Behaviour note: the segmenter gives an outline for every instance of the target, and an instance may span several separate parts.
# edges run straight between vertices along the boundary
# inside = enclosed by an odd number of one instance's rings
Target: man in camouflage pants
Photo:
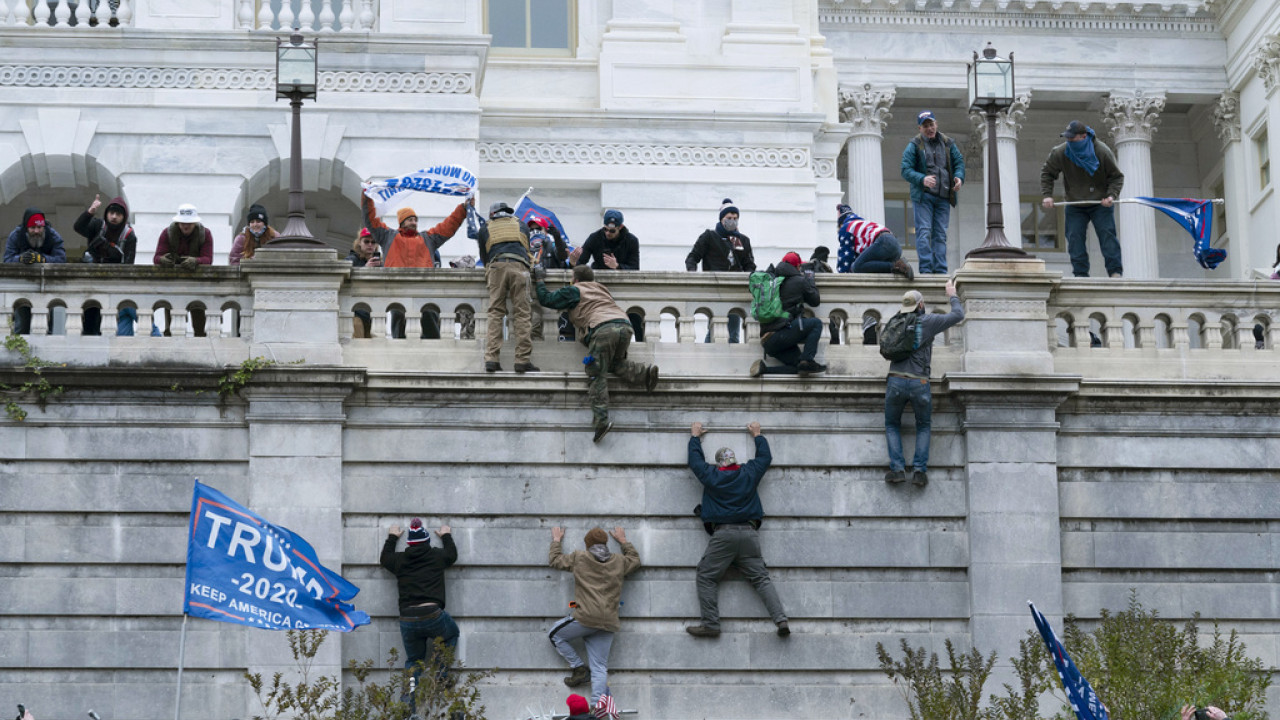
[[[574,266],[572,284],[550,293],[545,286],[545,268],[535,266],[533,273],[537,286],[537,299],[542,306],[557,310],[568,310],[578,338],[590,349],[584,361],[586,374],[590,377],[589,396],[593,414],[594,442],[598,442],[613,428],[608,416],[608,392],[607,375],[612,372],[633,386],[643,384],[647,391],[652,391],[658,382],[659,367],[628,361],[627,356],[633,332],[629,317],[613,300],[610,292],[603,284],[594,281],[594,271],[587,265]]]

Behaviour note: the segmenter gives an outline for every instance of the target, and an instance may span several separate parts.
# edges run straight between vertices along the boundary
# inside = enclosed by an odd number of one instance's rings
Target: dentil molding
[[[811,165],[810,151],[806,148],[728,147],[622,144],[544,143],[516,142],[479,142],[478,147],[480,161],[494,163],[562,164],[579,165],[656,165],[789,168],[805,168]],[[834,174],[834,162],[829,171]]]
[[[19,87],[64,87],[142,89],[192,89],[275,90],[275,74],[274,70],[232,68],[113,67],[73,66],[0,65],[0,86]],[[395,72],[321,71],[319,75],[319,92],[369,92],[459,94],[470,93],[474,85],[472,73],[454,72]]]

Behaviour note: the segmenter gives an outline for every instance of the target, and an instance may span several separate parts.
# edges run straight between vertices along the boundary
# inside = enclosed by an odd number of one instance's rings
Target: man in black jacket
[[[751,272],[756,270],[750,238],[739,232],[739,211],[731,199],[725,198],[719,213],[719,220],[714,229],[707,229],[699,236],[685,261],[687,271],[696,271],[700,262],[704,272]],[[728,318],[729,343],[739,343],[741,318],[731,313]],[[709,344],[712,340],[710,326],[705,341]]]
[[[640,270],[640,259],[638,238],[625,226],[623,213],[616,209],[607,209],[603,215],[603,227],[589,235],[581,246],[569,254],[569,266],[573,266],[589,264],[593,270]],[[636,313],[627,313],[632,326],[634,338],[638,342],[644,342],[644,324],[643,317]]]
[[[405,551],[396,553],[396,545],[404,530],[398,525],[391,526],[380,556],[380,564],[397,577],[400,629],[405,651],[405,667],[412,672],[409,704],[413,707],[413,692],[425,664],[429,666],[436,638],[440,638],[448,648],[456,648],[460,630],[446,610],[444,570],[456,562],[457,552],[448,524],[441,526],[437,533],[444,547],[435,549],[431,546],[428,532],[419,518],[414,518],[410,524]],[[442,677],[448,668],[440,668]]]
[[[801,259],[797,253],[789,252],[772,271],[783,279],[779,292],[782,306],[788,316],[761,326],[762,346],[766,355],[778,359],[782,365],[770,366],[761,359],[752,364],[750,373],[753,378],[766,374],[808,374],[825,372],[827,367],[816,362],[816,354],[822,332],[822,323],[816,318],[802,317],[804,304],[814,308],[820,304],[820,296],[812,277],[800,271]]]

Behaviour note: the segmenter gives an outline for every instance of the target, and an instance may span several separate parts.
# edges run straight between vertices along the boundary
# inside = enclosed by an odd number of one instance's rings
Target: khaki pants
[[[532,350],[529,293],[529,270],[521,262],[499,261],[486,266],[486,282],[489,295],[485,357],[486,362],[498,362],[503,342],[503,319],[509,314],[512,320],[512,331],[515,341],[515,362],[519,364],[530,363]]]

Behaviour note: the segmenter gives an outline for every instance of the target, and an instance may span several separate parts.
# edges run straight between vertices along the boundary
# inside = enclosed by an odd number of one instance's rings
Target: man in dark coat
[[[136,238],[132,228],[128,223],[128,206],[122,197],[115,197],[105,207],[103,219],[96,218],[95,213],[101,205],[100,195],[96,197],[89,207],[74,223],[73,229],[88,240],[88,253],[93,263],[106,264],[133,264],[135,260]]]
[[[716,638],[720,633],[718,602],[718,582],[729,567],[735,567],[752,585],[763,601],[780,637],[790,635],[788,620],[777,592],[773,586],[761,552],[758,531],[764,515],[757,488],[771,463],[770,449],[758,422],[752,422],[746,427],[756,443],[756,457],[745,465],[739,465],[732,450],[726,447],[717,451],[715,468],[705,461],[701,440],[704,430],[701,422],[691,424],[691,438],[688,445],[688,465],[703,486],[702,501],[696,510],[711,538],[697,568],[696,583],[702,623],[685,628],[688,633],[697,637]]]
[[[21,223],[10,234],[7,240],[3,259],[5,263],[39,264],[48,263],[65,263],[65,254],[62,237],[52,228],[48,226],[45,214],[36,208],[28,208],[25,212]],[[19,305],[15,308],[13,333],[18,334],[29,334],[31,322],[31,305]]]
[[[714,229],[707,229],[699,236],[685,261],[686,271],[696,271],[700,262],[704,272],[751,272],[756,270],[750,238],[739,232],[740,211],[729,198],[725,198],[722,203],[719,214],[719,220]],[[729,343],[736,343],[740,341],[741,318],[731,313],[728,317]],[[709,326],[705,342],[712,342],[711,330]]]
[[[817,307],[820,303],[820,296],[812,275],[800,272],[801,258],[797,253],[789,252],[772,271],[783,279],[779,293],[783,309],[787,316],[761,326],[762,346],[766,355],[776,359],[782,364],[771,366],[759,359],[750,368],[751,377],[758,377],[764,374],[808,374],[826,372],[827,366],[817,362],[816,357],[823,326],[819,319],[803,317],[803,306]]]
[[[446,610],[444,570],[456,562],[457,552],[449,525],[442,525],[437,532],[443,548],[433,548],[427,531],[418,517],[411,521],[404,552],[396,552],[396,546],[404,530],[398,525],[391,525],[380,556],[380,564],[397,577],[400,629],[405,651],[405,667],[412,672],[410,696],[416,687],[417,680],[425,666],[429,666],[434,655],[434,644],[437,637],[449,648],[456,648],[459,632],[457,625]],[[442,677],[448,669],[440,667]],[[409,700],[412,709],[415,700]]]

